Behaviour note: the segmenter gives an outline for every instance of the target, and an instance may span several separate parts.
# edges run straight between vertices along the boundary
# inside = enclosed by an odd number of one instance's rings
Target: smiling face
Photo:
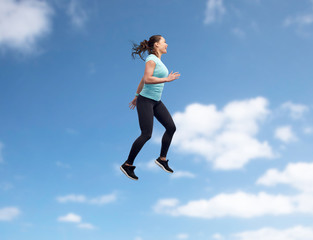
[[[161,39],[157,42],[155,44],[155,49],[160,55],[165,54],[167,53],[167,49],[168,45],[166,42],[166,41],[162,36]]]

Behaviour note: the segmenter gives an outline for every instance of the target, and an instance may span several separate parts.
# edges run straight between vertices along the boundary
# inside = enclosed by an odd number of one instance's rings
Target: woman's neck
[[[161,60],[162,53],[158,52],[156,55],[156,53],[152,53],[159,58]]]

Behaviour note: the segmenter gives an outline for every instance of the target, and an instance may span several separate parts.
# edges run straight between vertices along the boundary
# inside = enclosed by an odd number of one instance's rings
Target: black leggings
[[[176,127],[170,114],[164,104],[160,101],[156,101],[139,95],[137,99],[137,103],[136,104],[139,121],[141,131],[141,135],[137,138],[133,144],[128,157],[126,163],[133,165],[134,160],[141,149],[146,142],[151,138],[153,126],[153,117],[155,116],[158,121],[164,126],[166,130],[163,136],[160,157],[166,157],[173,135],[176,130]]]

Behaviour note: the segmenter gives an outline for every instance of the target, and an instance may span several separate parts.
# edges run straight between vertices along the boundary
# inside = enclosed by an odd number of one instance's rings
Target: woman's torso
[[[144,86],[140,94],[141,95],[148,98],[158,101],[161,99],[162,93],[164,87],[164,83],[160,83],[158,84],[144,84]],[[153,60],[156,64],[153,74],[154,77],[160,78],[164,78],[168,76],[169,72],[167,68],[163,63],[156,55],[152,54],[148,55],[145,61],[146,62]]]

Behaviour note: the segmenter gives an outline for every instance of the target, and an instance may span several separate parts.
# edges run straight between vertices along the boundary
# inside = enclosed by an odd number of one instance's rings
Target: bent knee
[[[142,133],[141,135],[142,139],[143,137],[145,141],[149,141],[147,140],[151,139],[152,135],[152,133]]]
[[[174,125],[172,125],[165,130],[172,134],[174,134],[176,130],[176,126]]]

